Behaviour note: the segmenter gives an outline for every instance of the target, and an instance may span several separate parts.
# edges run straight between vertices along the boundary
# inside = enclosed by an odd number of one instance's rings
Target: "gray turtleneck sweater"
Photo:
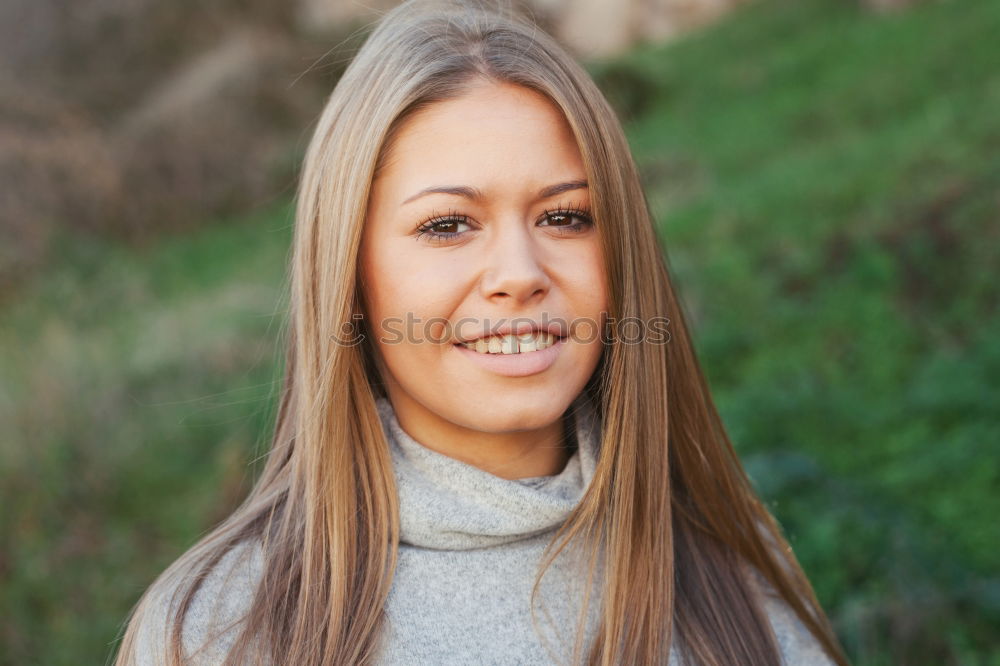
[[[536,631],[531,612],[531,592],[544,549],[580,499],[594,474],[600,431],[595,409],[581,397],[570,408],[567,424],[573,452],[564,470],[553,476],[506,480],[427,448],[403,432],[387,399],[378,400],[378,410],[390,445],[399,495],[401,530],[398,564],[386,607],[387,617],[379,663],[387,665],[503,664],[568,664],[585,591],[584,562],[574,561],[569,548],[558,557],[543,577],[535,604]],[[227,554],[206,579],[185,619],[183,645],[195,664],[220,664],[239,629],[239,621],[252,597],[262,564],[260,544],[247,544]],[[765,604],[786,665],[833,664],[784,601],[764,592]],[[163,664],[166,603],[157,603],[140,630],[137,662],[144,665]],[[585,624],[585,645],[589,645],[598,625],[601,562],[599,560]],[[669,666],[679,666],[681,661],[672,650]],[[219,627],[233,626],[219,635]]]

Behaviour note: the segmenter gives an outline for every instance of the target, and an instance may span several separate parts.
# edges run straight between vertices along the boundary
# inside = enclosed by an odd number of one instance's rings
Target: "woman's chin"
[[[455,421],[464,427],[482,432],[496,433],[530,431],[546,428],[561,418],[572,399],[572,395],[564,398],[553,396],[541,403],[532,396],[521,399],[516,396],[506,396],[484,408],[464,410],[456,416]]]

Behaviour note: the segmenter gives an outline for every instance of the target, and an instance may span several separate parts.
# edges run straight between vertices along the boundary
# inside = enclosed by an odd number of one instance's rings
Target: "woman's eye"
[[[547,211],[543,217],[541,225],[576,230],[582,230],[589,226],[592,222],[588,214],[582,211]]]
[[[437,233],[457,233],[459,227],[462,223],[456,220],[446,220],[433,223],[429,229]]]
[[[434,240],[438,240],[458,235],[469,228],[469,223],[463,218],[452,217],[448,218],[440,218],[429,220],[419,227],[417,237],[427,234]]]
[[[465,232],[473,228],[468,217],[457,215],[451,215],[432,218],[423,223],[417,230],[417,239],[426,235],[429,242],[443,242],[463,236]],[[582,232],[592,226],[592,221],[587,211],[572,209],[561,209],[552,211],[546,211],[538,223],[541,226],[546,226],[570,233]]]

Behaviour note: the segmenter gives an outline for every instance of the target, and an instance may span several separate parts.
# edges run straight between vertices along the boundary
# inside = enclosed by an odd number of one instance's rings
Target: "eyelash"
[[[468,224],[472,221],[470,217],[452,210],[444,215],[435,215],[421,223],[417,230],[417,239],[426,234],[431,242],[442,242],[460,236],[463,232],[437,232],[432,230],[434,226],[446,222],[454,222]],[[576,224],[564,226],[554,226],[553,228],[577,233],[581,232],[593,224],[589,210],[573,206],[550,209],[546,209],[539,220],[562,216],[574,217],[581,221]]]

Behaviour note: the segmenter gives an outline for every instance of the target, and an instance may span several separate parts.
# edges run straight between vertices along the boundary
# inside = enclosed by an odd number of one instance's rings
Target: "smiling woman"
[[[412,0],[384,15],[327,102],[306,157],[298,194],[286,376],[272,447],[264,473],[243,506],[159,576],[135,608],[118,655],[118,664],[447,664],[847,664],[833,632],[780,529],[752,490],[715,410],[673,292],[634,163],[616,117],[587,74],[554,41],[518,14],[463,2]],[[346,345],[340,333],[360,319],[363,333]],[[645,335],[668,321],[671,335]]]
[[[558,329],[562,322],[599,321],[608,307],[601,241],[588,212],[590,205],[584,165],[572,132],[558,108],[542,95],[524,87],[475,79],[461,96],[423,108],[401,124],[374,178],[360,252],[364,308],[371,321],[463,322],[454,328],[455,338],[431,345],[422,336],[406,335],[402,341],[377,339],[386,391],[404,431],[439,452],[509,479],[557,474],[567,463],[561,418],[593,374],[603,350],[600,338],[585,342]],[[467,183],[435,187],[426,183]]]

